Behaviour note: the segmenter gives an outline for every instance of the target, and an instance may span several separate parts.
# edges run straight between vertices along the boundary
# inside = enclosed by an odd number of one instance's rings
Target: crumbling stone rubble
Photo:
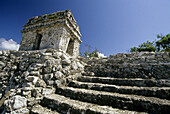
[[[20,51],[0,51],[0,113],[3,114],[137,114],[141,113],[143,114],[147,113],[156,114],[170,114],[170,53],[162,52],[161,53],[147,52],[111,55],[110,57],[100,58],[86,58],[79,57],[79,47],[81,42],[79,28],[69,9],[61,12],[30,18],[22,31],[23,37],[21,42]]]
[[[0,103],[1,107],[0,111],[4,114],[20,114],[18,113],[26,114],[30,113],[35,114],[50,113],[48,114],[69,113],[102,113],[100,114],[106,113],[113,114],[118,113],[122,114],[146,113],[170,113],[170,79],[170,70],[169,61],[170,63],[169,53],[152,53],[146,52],[127,54],[121,54],[113,55],[109,57],[101,59],[98,58],[84,59],[80,57],[76,58],[72,58],[69,54],[53,49],[43,49],[45,50],[27,51],[0,51],[0,64],[1,62],[0,70],[1,78],[0,76],[1,98]]]
[[[79,76],[84,69],[84,63],[79,60],[80,59],[71,58],[68,54],[61,52],[58,51],[54,49],[43,49],[45,50],[29,51],[0,51],[0,60],[1,65],[0,70],[0,88],[1,99],[3,106],[2,105],[4,111],[6,112],[10,112],[12,113],[16,112],[28,113],[31,108],[31,107],[40,102],[43,97],[43,96],[55,93],[56,87],[65,86],[67,85],[67,78],[72,79],[75,77]],[[5,93],[9,92],[10,90],[10,94],[5,96]],[[4,102],[3,99],[3,97],[6,97]]]
[[[135,53],[131,53],[127,54],[125,53],[121,53],[114,55],[110,55],[110,57],[105,58],[101,59],[97,58],[91,58],[85,61],[89,65],[85,67],[86,72],[93,72],[95,75],[104,76],[114,77],[130,78],[132,77],[149,79],[153,78],[158,79],[166,79],[170,78],[170,68],[169,70],[170,64],[170,56],[168,52],[157,53],[153,52],[133,52]]]

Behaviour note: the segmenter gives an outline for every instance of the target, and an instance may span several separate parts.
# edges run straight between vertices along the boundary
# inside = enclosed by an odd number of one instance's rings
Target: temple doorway
[[[66,51],[69,55],[73,56],[74,43],[74,42],[71,38],[68,44],[67,51]]]
[[[37,33],[37,34],[33,48],[33,50],[39,50],[42,37],[42,34]]]

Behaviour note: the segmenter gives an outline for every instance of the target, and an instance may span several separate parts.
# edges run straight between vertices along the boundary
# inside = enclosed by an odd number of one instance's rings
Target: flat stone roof
[[[64,22],[64,20],[67,20],[74,29],[75,32],[76,30],[80,37],[81,35],[81,34],[79,30],[79,26],[77,24],[75,19],[74,19],[73,15],[70,10],[65,10],[63,11],[59,11],[54,13],[42,15],[40,16],[36,16],[29,19],[28,18],[28,22],[22,27],[24,27],[22,31],[20,32],[24,32],[34,29],[41,27],[46,26],[53,24],[60,23]],[[50,22],[54,22],[55,23],[50,23]]]

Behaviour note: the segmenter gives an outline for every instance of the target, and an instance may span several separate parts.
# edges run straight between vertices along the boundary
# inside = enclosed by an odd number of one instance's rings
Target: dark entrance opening
[[[66,51],[69,55],[73,56],[74,43],[75,42],[71,39],[70,39],[67,49],[67,51]]]
[[[33,50],[39,50],[42,37],[42,34],[38,34],[37,32],[37,34],[33,48]]]

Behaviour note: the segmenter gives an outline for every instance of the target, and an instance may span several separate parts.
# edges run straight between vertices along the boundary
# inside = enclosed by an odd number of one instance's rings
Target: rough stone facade
[[[134,77],[138,78],[140,77],[145,78],[166,79],[170,78],[170,57],[169,53],[164,52],[160,53],[148,52],[137,52],[133,53],[125,54],[127,53],[121,53],[114,55],[110,55],[110,57],[100,59],[98,58],[91,58],[85,61],[88,65],[85,69],[88,73],[92,72],[96,75],[101,76],[99,75],[103,76],[128,78]]]
[[[146,52],[123,54],[118,54],[103,58],[88,58],[86,59],[78,56],[79,48],[81,42],[78,27],[70,11],[64,11],[42,16],[31,18],[22,30],[23,36],[21,44],[20,51],[0,51],[0,113],[3,114],[139,114],[170,114],[170,53],[161,52],[163,53]]]
[[[19,50],[38,50],[42,49],[53,48],[61,51],[66,52],[71,55],[71,56],[76,57],[79,55],[79,49],[81,41],[80,39],[81,35],[79,31],[79,28],[70,10],[67,10],[63,11],[59,11],[59,12],[46,15],[38,16],[32,18],[28,20],[28,21],[21,32],[22,32],[22,39]]]
[[[0,105],[1,109],[2,107],[3,102],[5,107],[5,112],[16,113],[18,112],[23,113],[29,113],[32,106],[36,105],[34,104],[39,104],[44,95],[55,93],[56,87],[63,86],[67,85],[67,79],[72,79],[75,77],[79,76],[84,70],[84,63],[77,59],[70,56],[66,53],[49,48],[49,49],[38,50],[34,51],[0,51],[0,98],[2,98],[0,102],[1,106]],[[9,99],[4,102],[4,96]],[[4,94],[7,93],[8,95]]]
[[[118,113],[122,114],[147,113],[170,113],[170,79],[170,60],[169,53],[154,53],[146,52],[126,54],[122,54],[112,55],[109,57],[101,59],[102,58],[84,59],[80,57],[76,59],[61,51],[50,49],[45,49],[33,51],[0,51],[0,91],[0,112],[3,114],[20,114],[18,113],[26,114],[30,113],[35,114],[41,114],[45,113],[54,114],[64,114],[69,113],[73,114],[78,113],[85,114],[94,113],[106,114],[104,113],[113,114]]]

